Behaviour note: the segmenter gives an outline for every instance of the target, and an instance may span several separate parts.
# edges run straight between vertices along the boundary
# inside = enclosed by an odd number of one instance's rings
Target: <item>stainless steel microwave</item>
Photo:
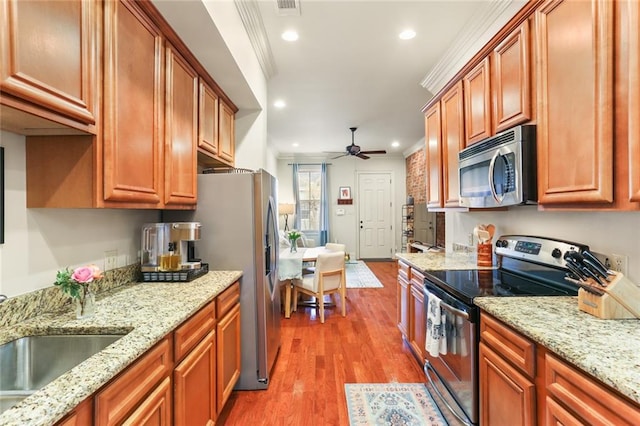
[[[524,204],[537,204],[536,151],[536,130],[534,125],[520,125],[467,147],[459,153],[459,173],[460,205],[469,208],[491,208]]]

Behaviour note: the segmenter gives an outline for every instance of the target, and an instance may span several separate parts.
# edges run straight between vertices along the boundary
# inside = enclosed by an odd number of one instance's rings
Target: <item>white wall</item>
[[[535,206],[512,207],[506,212],[484,212],[446,213],[446,240],[447,250],[451,250],[454,242],[468,244],[468,236],[477,224],[493,223],[496,227],[496,235],[508,234],[535,235],[561,239],[589,245],[591,250],[605,254],[620,254],[628,256],[628,278],[636,284],[640,286],[640,212],[539,212]]]
[[[330,205],[329,242],[337,241],[347,245],[347,249],[353,258],[357,257],[358,245],[358,203],[359,197],[357,191],[358,173],[365,172],[389,172],[392,176],[392,194],[391,192],[394,231],[393,252],[400,251],[401,237],[401,206],[406,200],[406,180],[405,159],[399,156],[386,155],[378,157],[373,156],[368,160],[364,160],[354,157],[346,157],[326,161],[331,164],[328,168],[328,180]],[[295,162],[293,158],[280,158],[278,162],[279,190],[279,203],[293,203],[292,174],[291,162]],[[350,186],[354,201],[354,205],[337,205],[338,189],[342,186]],[[324,159],[311,157],[297,157],[295,161],[299,163],[319,163]],[[345,210],[345,216],[337,216],[335,211],[338,207]],[[289,222],[290,228],[294,220],[290,215]],[[284,226],[281,218],[281,226]]]
[[[5,146],[5,244],[0,245],[0,293],[12,297],[52,285],[58,269],[92,263],[104,268],[104,252],[112,250],[118,250],[118,268],[136,262],[140,241],[140,228],[143,223],[159,221],[159,213],[155,210],[144,210],[38,209],[26,209],[26,180],[25,137],[0,130],[0,145]]]

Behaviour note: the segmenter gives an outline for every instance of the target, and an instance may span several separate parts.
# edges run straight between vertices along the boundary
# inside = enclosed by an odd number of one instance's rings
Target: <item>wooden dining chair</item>
[[[294,281],[294,288],[293,297],[294,303],[293,310],[297,311],[298,294],[302,293],[316,298],[319,308],[321,323],[324,323],[324,295],[332,295],[336,293],[340,293],[341,302],[342,316],[346,316],[346,289],[345,270],[344,265],[345,261],[344,252],[331,252],[318,254],[314,274],[304,275],[302,279]]]

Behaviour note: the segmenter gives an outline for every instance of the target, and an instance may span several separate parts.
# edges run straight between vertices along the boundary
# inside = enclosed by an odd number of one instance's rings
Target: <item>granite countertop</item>
[[[94,317],[77,321],[73,312],[58,314],[46,313],[14,325],[0,328],[0,344],[28,335],[55,334],[127,334],[108,347],[72,369],[7,411],[0,414],[0,422],[3,426],[24,425],[36,426],[53,424],[99,389],[136,359],[225,289],[240,278],[242,271],[213,271],[193,281],[186,283],[134,283],[122,286],[96,303],[96,313]]]
[[[603,320],[579,310],[577,297],[479,297],[474,299],[475,304],[497,318],[566,361],[615,389],[640,405],[640,321],[636,319],[614,320]]]
[[[480,270],[495,269],[497,266],[485,267],[477,266],[476,257],[476,253],[452,252],[427,252],[425,253],[396,253],[396,257],[408,263],[413,267],[423,272],[431,270],[455,270],[478,269]]]

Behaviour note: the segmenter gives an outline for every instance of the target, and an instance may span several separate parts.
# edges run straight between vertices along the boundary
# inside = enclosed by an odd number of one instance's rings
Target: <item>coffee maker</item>
[[[169,223],[147,223],[142,226],[141,255],[141,272],[163,272],[199,269],[202,265],[200,259],[196,259],[194,255],[194,242],[199,240],[201,224],[197,222],[173,222]]]

